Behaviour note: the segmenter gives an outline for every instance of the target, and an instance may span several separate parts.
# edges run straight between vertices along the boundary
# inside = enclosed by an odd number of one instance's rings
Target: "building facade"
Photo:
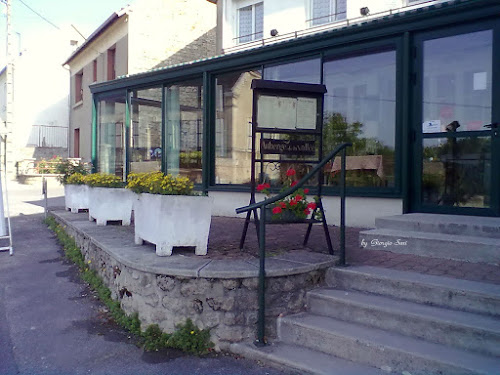
[[[69,67],[71,74],[71,88],[69,152],[71,157],[80,157],[85,161],[91,161],[91,153],[92,135],[91,131],[92,103],[89,85],[100,82],[113,80],[122,76],[215,55],[216,6],[203,0],[138,0],[132,5],[112,14],[64,63]],[[123,122],[118,122],[108,127],[108,136],[114,139],[113,149],[124,149],[125,128]],[[110,172],[123,171],[123,158],[121,153],[117,152],[118,157],[112,160],[117,164]],[[159,120],[152,117],[150,131],[154,132],[154,122]],[[142,139],[144,135],[137,135]]]
[[[366,21],[227,54],[214,58],[130,76],[92,86],[95,110],[93,156],[98,170],[112,170],[116,165],[116,154],[107,135],[109,124],[124,122],[127,128],[123,167],[127,173],[136,169],[136,137],[132,130],[134,123],[155,113],[161,133],[161,158],[158,162],[164,172],[189,175],[198,183],[198,188],[216,198],[215,214],[234,216],[234,208],[249,204],[251,158],[252,80],[257,79],[324,84],[327,90],[324,99],[322,144],[326,153],[342,142],[352,143],[347,160],[348,226],[371,227],[376,217],[413,212],[500,216],[500,138],[498,133],[500,82],[500,39],[494,37],[500,30],[500,1],[458,0],[421,3],[416,10],[411,8]],[[324,203],[329,223],[338,223],[339,203],[338,173],[334,161],[323,171]],[[270,162],[262,172],[278,190],[281,181]]]

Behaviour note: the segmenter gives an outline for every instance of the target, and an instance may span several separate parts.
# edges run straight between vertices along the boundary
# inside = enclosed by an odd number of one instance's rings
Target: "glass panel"
[[[349,186],[368,187],[393,187],[395,183],[395,152],[396,102],[396,51],[383,52],[331,61],[324,63],[324,83],[328,89],[325,98],[323,133],[323,154],[327,154],[339,144],[345,142],[350,142],[354,145],[348,149],[346,181]],[[325,168],[325,184],[338,185],[340,164],[338,159]]]
[[[188,176],[194,183],[202,183],[202,136],[203,132],[202,101],[202,78],[165,87],[165,107],[164,114],[165,118],[166,156],[166,171],[171,174]]]
[[[341,20],[346,18],[346,4],[347,0],[337,0],[336,5],[336,15],[335,19],[337,20]]]
[[[447,132],[452,125],[455,131],[465,131],[488,130],[482,126],[491,123],[492,84],[491,86],[492,68],[492,30],[472,33],[431,40],[424,42],[423,125],[423,133]],[[458,122],[453,125],[454,120]]]
[[[116,95],[100,100],[98,104],[98,160],[97,171],[103,173],[110,173],[120,176],[124,176],[124,133],[125,111],[125,95]]]
[[[319,58],[300,61],[271,66],[265,66],[264,71],[264,79],[270,80],[294,82],[319,84],[321,79],[320,77],[321,73],[321,62]]]
[[[161,107],[162,101],[162,92],[161,88],[150,88],[152,89],[139,90],[133,91],[131,97],[131,123],[130,132],[131,136],[130,155],[130,172],[142,172],[161,171],[162,149],[161,141],[162,117]]]
[[[242,43],[248,42],[252,40],[252,6],[247,6],[238,10],[239,24],[239,32],[238,34],[239,38],[239,42]]]
[[[423,146],[422,200],[423,204],[433,204],[449,206],[474,207],[484,208],[490,206],[491,158],[491,137],[470,137],[464,138],[454,137],[444,138],[424,139]]]
[[[264,7],[262,2],[254,5],[255,9],[255,29],[254,31],[255,35],[253,39],[261,39],[263,36],[263,21],[264,15],[263,11]]]
[[[261,78],[261,70],[242,71],[223,74],[216,77],[217,90],[216,101],[216,135],[215,180],[216,184],[250,184],[251,178],[252,124],[252,103],[253,93],[250,87],[252,80]]]
[[[330,16],[332,12],[331,9],[331,4],[332,0],[312,0],[312,25],[319,25],[324,24],[330,22]]]

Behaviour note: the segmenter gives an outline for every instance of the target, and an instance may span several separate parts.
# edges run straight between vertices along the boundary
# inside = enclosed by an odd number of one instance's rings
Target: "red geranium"
[[[307,208],[311,210],[314,210],[317,206],[315,202],[310,202],[309,204],[308,202]]]
[[[279,202],[281,208],[284,209],[287,207],[287,206],[285,202]]]
[[[298,182],[296,181],[292,181],[290,185],[291,187],[295,186]]]
[[[286,176],[290,177],[291,176],[295,175],[296,173],[296,172],[293,168],[289,168],[286,173]]]
[[[290,201],[290,206],[298,205],[297,204],[297,202],[295,198],[292,198]]]
[[[309,193],[309,189],[307,188],[305,188],[304,191],[305,194],[308,194]]]
[[[280,214],[282,212],[282,208],[278,206],[277,206],[273,208],[272,211],[273,214]]]
[[[295,200],[298,202],[300,202],[303,198],[303,196],[299,194],[298,194],[295,196]]]

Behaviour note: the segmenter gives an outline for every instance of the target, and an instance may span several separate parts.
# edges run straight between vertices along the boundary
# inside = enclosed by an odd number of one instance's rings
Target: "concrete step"
[[[376,218],[375,224],[378,229],[392,229],[404,231],[414,231],[439,233],[453,235],[458,235],[495,238],[500,239],[500,218],[492,217],[476,217],[457,215],[427,214],[418,213]]]
[[[257,347],[252,343],[236,343],[230,344],[228,350],[250,359],[266,362],[271,362],[298,371],[299,374],[330,375],[390,375],[389,371],[384,371],[376,368],[364,365],[330,355],[304,347],[277,342],[263,347]]]
[[[473,351],[487,355],[500,356],[500,318],[429,306],[361,292],[330,289],[322,288],[308,293],[308,307],[310,313],[383,329],[422,339],[433,342]]]
[[[419,273],[394,270],[376,267],[364,266],[338,268],[331,268],[327,271],[326,280],[328,286],[337,289],[362,291],[418,303],[444,307],[457,310],[496,316],[500,316],[500,286],[496,285],[437,276],[419,274]]]
[[[278,318],[278,333],[281,341],[287,344],[303,346],[321,352],[367,365],[399,372],[407,371],[413,375],[420,374],[500,374],[500,359],[473,353],[437,344],[374,328],[337,320],[331,318],[304,313]]]
[[[397,229],[372,229],[374,230],[361,231],[359,237],[361,245],[367,249],[372,250],[382,250],[397,253],[410,254],[435,258],[450,259],[478,263],[500,264],[500,242],[497,238],[457,235],[427,232],[409,231]]]

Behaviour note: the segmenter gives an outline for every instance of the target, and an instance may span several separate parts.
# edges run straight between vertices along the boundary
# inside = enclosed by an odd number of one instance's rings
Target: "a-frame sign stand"
[[[270,182],[272,187],[273,180],[280,180],[279,176],[282,164],[291,165],[303,164],[308,165],[320,163],[323,157],[322,126],[323,101],[326,90],[325,85],[286,82],[265,80],[253,80],[251,86],[253,93],[252,132],[251,179],[251,187],[250,204],[256,203],[256,191],[257,183]],[[333,255],[333,248],[322,203],[322,189],[323,173],[319,170],[317,178],[316,188],[317,204],[310,218],[298,222],[309,224],[302,244],[307,245],[313,223],[322,223],[329,252]],[[244,226],[240,242],[240,249],[243,249],[252,214],[258,233],[260,220],[256,210],[247,212]],[[268,224],[281,223],[295,223],[298,221],[274,221],[268,220]],[[317,209],[320,214],[320,219],[314,219]],[[258,168],[259,174],[255,175]]]

